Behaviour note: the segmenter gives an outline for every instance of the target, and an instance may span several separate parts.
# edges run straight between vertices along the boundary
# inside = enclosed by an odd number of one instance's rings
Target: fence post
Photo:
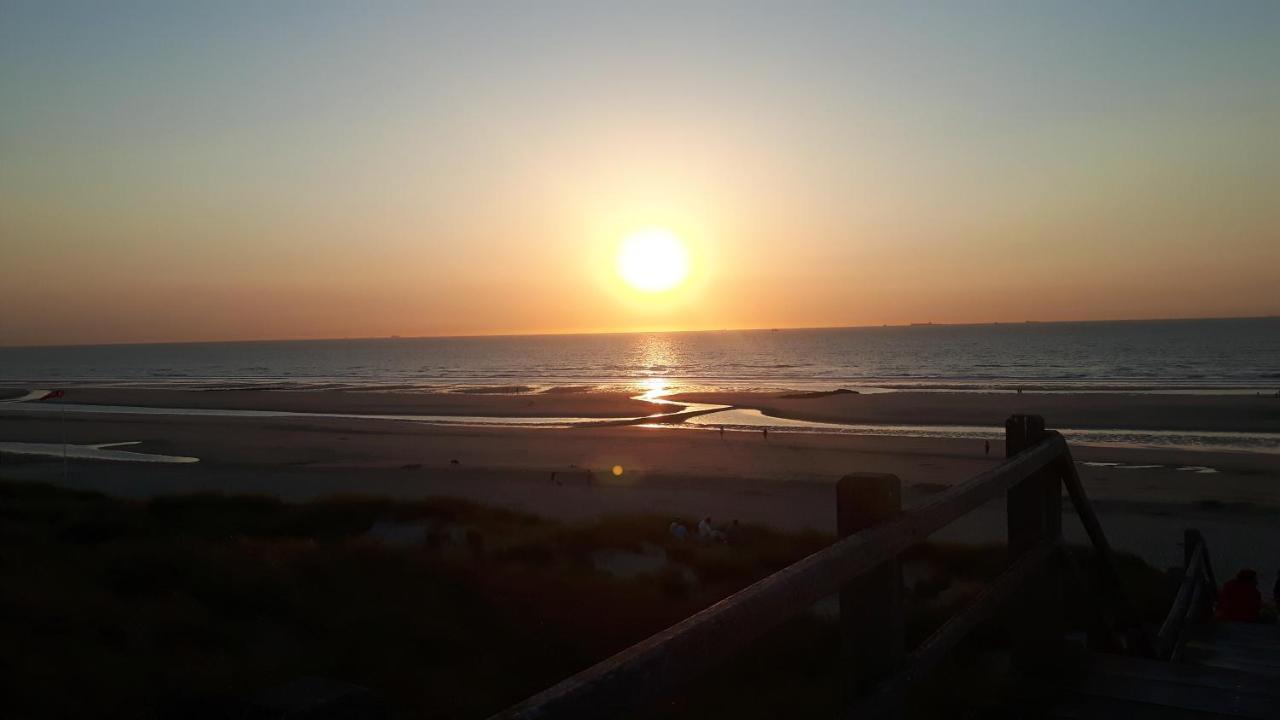
[[[1184,551],[1184,573],[1190,568],[1191,562],[1194,555],[1195,547],[1199,540],[1197,531],[1193,529],[1184,529],[1184,539],[1182,544]]]
[[[1195,598],[1200,601],[1192,603],[1188,618],[1196,622],[1202,622],[1209,618],[1212,603],[1202,601],[1205,594],[1203,588],[1210,583],[1208,571],[1202,569],[1200,578],[1196,580],[1199,593]],[[1197,546],[1204,542],[1199,530],[1193,529],[1185,529],[1183,545],[1184,549],[1184,577],[1191,572],[1191,566]],[[1216,588],[1212,588],[1208,593],[1211,597]],[[1207,567],[1207,547],[1206,549],[1205,567]]]
[[[1054,663],[1063,640],[1065,624],[1060,563],[1051,562],[1029,580],[1024,591],[1011,607],[1013,667],[1033,671]],[[1028,478],[1007,492],[1008,550],[1011,562],[1028,549],[1041,542],[1061,542],[1062,491],[1060,478],[1051,466]],[[1006,422],[1006,456],[1011,457],[1043,440],[1046,435],[1044,419],[1038,415],[1013,415]]]
[[[879,682],[899,669],[905,659],[903,599],[901,565],[898,558],[893,558],[845,585],[840,591],[840,614],[843,654],[847,680],[846,706],[850,706]],[[890,519],[901,511],[901,482],[897,476],[890,474],[855,473],[840,478],[837,487],[837,529],[842,538]]]

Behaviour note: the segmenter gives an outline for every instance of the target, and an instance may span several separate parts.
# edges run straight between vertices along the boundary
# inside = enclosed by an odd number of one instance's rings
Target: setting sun
[[[630,234],[622,242],[617,255],[617,270],[620,277],[636,290],[653,293],[664,292],[678,287],[689,275],[688,253],[681,239],[670,231],[663,229],[645,229]]]

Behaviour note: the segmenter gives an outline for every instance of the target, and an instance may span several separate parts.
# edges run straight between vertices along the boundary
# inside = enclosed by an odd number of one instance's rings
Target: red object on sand
[[[42,401],[57,399],[64,397],[64,390],[53,390],[38,399]]]
[[[1224,621],[1241,622],[1258,622],[1261,607],[1261,595],[1256,585],[1256,580],[1252,583],[1244,577],[1238,577],[1224,583],[1219,599],[1217,611],[1217,618]]]

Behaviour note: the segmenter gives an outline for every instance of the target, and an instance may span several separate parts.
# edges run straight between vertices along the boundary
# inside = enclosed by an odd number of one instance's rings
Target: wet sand
[[[1162,395],[1131,393],[999,393],[901,392],[866,394],[848,393],[801,397],[785,392],[711,392],[677,394],[663,398],[667,401],[724,405],[761,410],[766,415],[791,419],[858,424],[998,426],[1012,413],[1043,414],[1053,427],[1076,428],[1280,433],[1280,399],[1273,396],[1235,395]],[[446,415],[500,417],[634,418],[672,410],[671,406],[634,399],[635,393],[614,390],[579,392],[542,392],[511,394],[394,391],[180,390],[129,388],[70,388],[62,402],[99,405],[386,415]]]
[[[668,400],[720,404],[761,410],[765,415],[810,421],[877,424],[998,425],[1011,414],[1042,414],[1053,426],[1087,429],[1119,428],[1149,430],[1280,432],[1280,399],[1273,396],[1237,395],[1164,395],[1129,393],[1035,393],[901,392],[865,394],[845,393],[813,397],[783,397],[794,393],[717,392],[678,394]]]
[[[455,392],[362,391],[214,390],[182,390],[139,388],[77,388],[67,388],[65,398],[45,403],[53,406],[59,403],[148,407],[385,415],[447,415],[501,417],[550,417],[627,418],[668,411],[668,406],[631,399],[636,394],[620,391],[527,393],[511,394]]]

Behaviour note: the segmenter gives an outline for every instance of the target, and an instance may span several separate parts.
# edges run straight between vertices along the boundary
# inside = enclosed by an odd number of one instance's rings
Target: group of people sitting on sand
[[[1261,621],[1263,605],[1261,592],[1258,587],[1257,573],[1251,569],[1242,569],[1235,578],[1224,583],[1218,598],[1216,608],[1216,618],[1223,621],[1254,623]],[[1275,607],[1280,611],[1280,572],[1272,591]]]
[[[734,520],[731,526],[723,530],[712,525],[711,517],[707,516],[697,523],[696,537],[700,540],[706,542],[726,542],[730,540],[729,533],[736,531],[738,527],[738,521]],[[673,519],[669,526],[669,532],[675,539],[683,541],[691,535],[689,529],[677,519]]]

